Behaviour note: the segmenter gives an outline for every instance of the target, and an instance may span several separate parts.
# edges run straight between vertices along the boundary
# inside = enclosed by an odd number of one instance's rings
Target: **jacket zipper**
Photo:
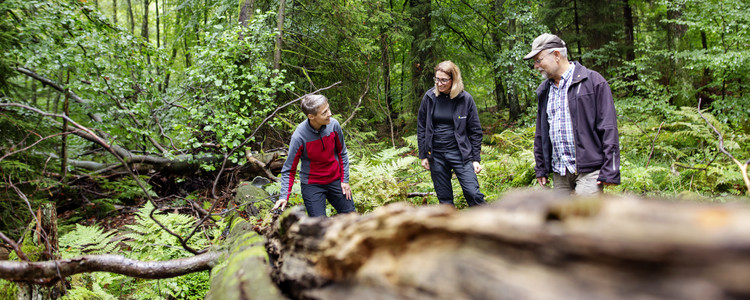
[[[576,170],[574,174],[578,175],[579,168],[578,165],[578,161],[579,161],[577,157],[578,155],[578,151],[575,151],[575,157],[574,165]],[[574,150],[576,150],[577,145],[576,138],[577,131],[574,128],[573,132],[574,148]],[[568,101],[568,112],[571,117],[571,124],[575,123],[574,122],[574,119],[572,114],[570,110],[571,102],[572,101]],[[578,85],[576,90],[575,99],[576,101],[579,94],[580,88],[581,87],[580,82],[575,82]],[[575,83],[571,82],[571,86]],[[570,75],[573,76],[573,74]]]

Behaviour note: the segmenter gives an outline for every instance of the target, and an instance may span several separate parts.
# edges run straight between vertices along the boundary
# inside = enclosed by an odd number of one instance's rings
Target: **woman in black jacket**
[[[484,196],[479,190],[477,175],[482,169],[480,155],[482,131],[475,103],[471,95],[465,91],[459,68],[452,61],[444,61],[435,66],[435,86],[426,92],[422,100],[418,116],[418,132],[419,155],[423,167],[430,171],[436,193],[440,203],[454,205],[453,191],[451,183],[452,172],[455,172],[461,186],[465,198],[469,206],[485,204]]]

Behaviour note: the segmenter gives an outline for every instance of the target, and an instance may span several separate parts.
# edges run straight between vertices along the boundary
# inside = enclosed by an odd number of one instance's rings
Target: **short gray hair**
[[[563,47],[561,48],[553,48],[547,49],[551,52],[558,51],[562,57],[567,58],[567,48]]]
[[[301,108],[304,114],[307,115],[311,114],[313,115],[317,115],[319,108],[324,104],[328,102],[328,100],[325,96],[317,94],[309,94],[304,96],[301,102]]]

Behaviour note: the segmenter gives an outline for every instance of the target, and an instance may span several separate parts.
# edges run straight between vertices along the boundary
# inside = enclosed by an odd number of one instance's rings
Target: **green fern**
[[[403,154],[410,151],[410,148],[403,147],[401,148],[387,148],[370,156],[363,156],[357,159],[353,159],[350,165],[350,183],[354,194],[356,198],[355,202],[360,212],[367,212],[388,202],[406,200],[405,196],[408,191],[408,183],[401,180],[398,176],[399,173],[405,173],[418,159],[413,156],[403,156]]]
[[[143,260],[156,260],[173,259],[188,256],[188,252],[182,248],[177,238],[173,236],[163,229],[151,219],[150,215],[154,207],[151,202],[147,202],[137,213],[136,216],[137,224],[124,226],[128,232],[122,236],[130,239],[125,242],[132,250],[131,254],[132,258]],[[157,211],[154,214],[154,218],[172,231],[184,237],[191,231],[196,220],[191,216],[179,214],[162,214]],[[189,246],[200,249],[209,245],[207,239],[194,239],[187,242]]]
[[[88,226],[77,224],[74,230],[60,237],[59,242],[61,249],[67,249],[62,253],[64,258],[70,258],[85,254],[110,254],[116,252],[117,248],[117,242],[112,240],[115,235],[115,231],[106,231],[97,226]]]
[[[92,287],[92,289],[80,286],[67,290],[67,294],[59,299],[64,300],[116,300],[117,298],[112,295],[108,294],[102,287],[97,284]]]

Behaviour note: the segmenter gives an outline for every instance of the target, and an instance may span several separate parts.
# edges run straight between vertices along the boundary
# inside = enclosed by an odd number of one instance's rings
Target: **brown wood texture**
[[[306,217],[303,209],[296,208],[284,213],[266,234],[273,279],[288,296],[295,299],[743,299],[750,298],[750,207],[738,204],[712,205],[616,197],[581,199],[561,199],[549,193],[527,191],[514,193],[485,207],[457,211],[451,207],[439,206],[414,207],[403,203],[385,206],[368,215],[349,214],[326,219]]]

